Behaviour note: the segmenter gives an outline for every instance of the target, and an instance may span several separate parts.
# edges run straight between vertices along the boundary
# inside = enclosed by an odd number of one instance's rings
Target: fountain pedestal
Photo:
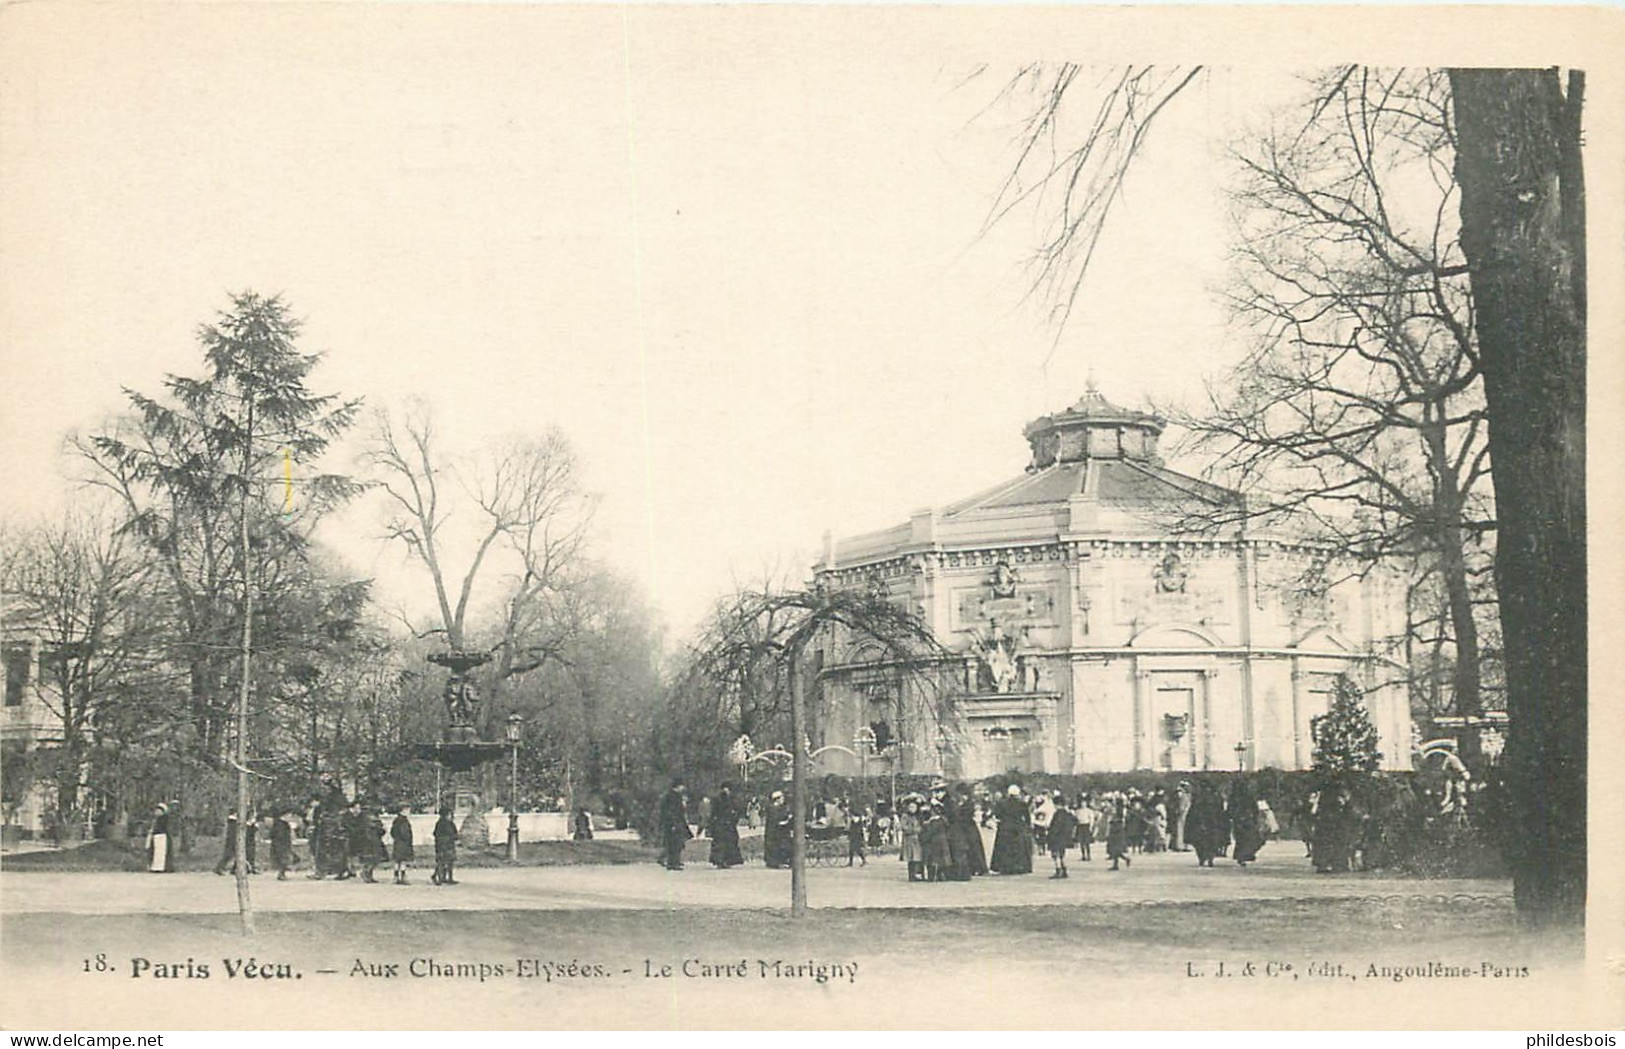
[[[428,661],[451,671],[443,693],[448,713],[448,723],[439,742],[416,744],[413,749],[417,757],[437,763],[448,772],[448,786],[455,796],[458,776],[508,754],[511,744],[480,740],[476,722],[480,700],[471,672],[491,659],[489,652],[452,650],[428,655]],[[459,836],[463,845],[488,845],[488,830],[483,813],[478,808],[464,820]],[[442,798],[437,798],[435,808],[440,809]]]

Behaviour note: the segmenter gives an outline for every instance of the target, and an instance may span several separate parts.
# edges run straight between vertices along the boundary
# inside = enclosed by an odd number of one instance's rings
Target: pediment
[[[1358,651],[1357,646],[1327,627],[1316,627],[1293,642],[1291,647],[1352,654]]]
[[[1166,648],[1187,649],[1221,646],[1222,642],[1216,635],[1202,627],[1192,624],[1174,623],[1153,625],[1135,635],[1128,643],[1132,648]]]

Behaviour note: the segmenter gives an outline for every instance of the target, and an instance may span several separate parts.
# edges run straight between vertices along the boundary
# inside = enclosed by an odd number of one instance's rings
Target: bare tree
[[[704,693],[710,686],[736,711],[742,731],[769,712],[788,708],[792,773],[792,915],[806,915],[805,861],[806,775],[808,727],[805,684],[812,667],[808,658],[821,636],[835,631],[872,641],[897,666],[930,672],[936,668],[940,647],[927,625],[911,612],[863,591],[836,591],[818,589],[746,591],[734,595],[712,620],[692,658],[678,692]],[[729,723],[716,717],[701,717],[701,724],[715,726]]]
[[[40,695],[60,727],[60,744],[54,765],[57,818],[61,826],[75,826],[83,815],[84,791],[93,775],[89,763],[101,711],[143,685],[161,660],[157,627],[161,620],[150,562],[138,556],[133,540],[92,510],[70,509],[61,520],[23,529],[8,529],[0,543],[0,587],[12,622],[28,630],[40,646]]]
[[[1228,301],[1249,349],[1198,410],[1167,413],[1193,436],[1186,446],[1214,455],[1231,484],[1248,494],[1246,503],[1221,503],[1202,525],[1263,520],[1295,526],[1358,568],[1382,562],[1412,564],[1416,576],[1438,578],[1446,604],[1456,710],[1469,716],[1481,712],[1476,576],[1482,576],[1491,555],[1494,525],[1486,419],[1465,263],[1459,247],[1448,85],[1442,72],[1359,69],[1331,73],[1317,82],[1310,106],[1292,109],[1290,122],[1234,156],[1243,174],[1236,190],[1235,283]],[[1477,732],[1466,732],[1462,749],[1476,758]]]
[[[1587,729],[1584,434],[1586,325],[1585,200],[1582,158],[1584,73],[1533,69],[1448,69],[1460,201],[1461,243],[1472,293],[1498,513],[1496,581],[1504,639],[1510,724],[1507,758],[1525,840],[1518,842],[1514,891],[1520,912],[1535,921],[1583,921],[1586,865],[1585,778]],[[1194,78],[1168,67],[1160,80],[1136,66],[1120,71],[1165,86],[1135,108],[1113,103],[1124,81],[1110,79],[1082,111],[1098,114],[1082,136],[1063,137],[1058,113],[1091,83],[1073,66],[1026,69],[1012,84],[1034,86],[1035,102],[1013,173],[1030,172],[1017,191],[1030,197],[1050,188],[1060,195],[1059,219],[1040,246],[1037,290],[1048,290],[1063,324],[1076,299],[1106,216],[1130,167],[1122,147],[1143,143],[1149,127]],[[1057,271],[1050,259],[1071,260]]]
[[[365,460],[392,509],[386,530],[429,575],[438,607],[441,632],[452,649],[462,650],[477,643],[469,615],[477,592],[502,591],[501,610],[485,640],[496,657],[491,675],[495,684],[534,670],[560,651],[560,607],[578,566],[592,516],[592,500],[580,489],[574,452],[560,430],[551,429],[538,439],[513,439],[493,446],[472,462],[454,466],[444,455],[429,408],[420,402],[410,405],[399,422],[384,410],[376,413]]]
[[[1056,342],[1073,311],[1100,238],[1132,166],[1163,110],[1202,75],[1204,67],[1137,65],[1103,68],[1064,63],[1026,65],[1005,83],[999,97],[1025,105],[1027,114],[1014,136],[1014,158],[985,220],[988,228],[1027,206],[1047,216],[1031,260],[1031,288],[1043,299],[1056,326]],[[1089,95],[1088,104],[1077,106],[1079,95]]]

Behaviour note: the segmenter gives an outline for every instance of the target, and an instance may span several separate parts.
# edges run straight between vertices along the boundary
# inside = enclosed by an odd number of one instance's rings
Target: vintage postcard
[[[0,8],[0,449],[0,650],[4,663],[0,1012],[10,1030],[711,1028],[1616,1029],[1625,1019],[1618,619],[1625,187],[1625,23],[1616,11],[1550,8],[60,3]]]

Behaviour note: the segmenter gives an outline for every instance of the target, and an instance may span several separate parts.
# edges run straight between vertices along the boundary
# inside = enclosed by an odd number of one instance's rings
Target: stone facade
[[[1165,469],[1155,453],[1163,424],[1151,416],[1114,407],[1092,389],[1076,406],[1028,425],[1032,464],[1020,478],[947,507],[925,511],[892,529],[827,543],[814,575],[821,586],[865,589],[920,614],[949,655],[926,670],[885,665],[862,641],[831,637],[822,656],[817,746],[840,745],[828,753],[827,772],[926,771],[971,778],[1011,769],[1060,772],[1308,767],[1311,756],[1310,718],[1325,711],[1337,675],[1347,674],[1364,688],[1388,768],[1410,768],[1411,732],[1407,701],[1392,656],[1403,629],[1403,581],[1383,567],[1360,574],[1344,571],[1324,550],[1260,532],[1242,524],[1237,493]],[[867,742],[875,730],[899,742],[886,754]]]
[[[39,645],[33,636],[8,616],[5,630],[0,633],[0,667],[4,674],[3,702],[0,706],[0,743],[5,749],[0,761],[20,760],[35,749],[61,745],[61,725],[39,689]],[[7,790],[17,789],[17,794],[0,799],[6,836],[18,834],[24,837],[38,837],[45,831],[53,794],[53,783],[46,777],[34,777],[25,783],[22,777],[8,777]]]

